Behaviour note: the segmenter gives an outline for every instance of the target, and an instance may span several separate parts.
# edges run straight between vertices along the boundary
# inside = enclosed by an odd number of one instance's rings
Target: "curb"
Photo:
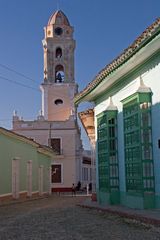
[[[42,197],[32,198],[30,198],[26,199],[28,198],[21,200],[14,200],[3,203],[0,203],[0,207],[3,207],[11,205],[21,204],[27,202],[33,201],[40,200],[51,197],[49,196],[44,196]]]
[[[121,211],[111,209],[107,208],[104,209],[104,208],[93,206],[91,206],[83,204],[77,204],[77,206],[84,208],[92,209],[96,209],[96,210],[112,214],[113,215],[117,215],[123,218],[126,218],[135,220],[148,224],[153,225],[157,227],[160,227],[160,219],[156,219],[151,217],[147,217],[139,214],[132,214]]]

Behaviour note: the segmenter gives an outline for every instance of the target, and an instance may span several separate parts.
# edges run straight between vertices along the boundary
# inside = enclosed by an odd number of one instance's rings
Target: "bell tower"
[[[56,11],[50,18],[47,25],[44,29],[43,49],[44,53],[44,80],[40,87],[42,92],[42,110],[38,115],[36,120],[30,121],[26,121],[22,119],[15,112],[13,118],[13,130],[17,133],[33,139],[39,143],[48,146],[54,150],[54,156],[51,162],[51,175],[50,175],[52,191],[59,192],[71,191],[72,183],[78,184],[78,181],[82,181],[82,171],[83,159],[82,155],[83,151],[80,128],[79,128],[76,116],[76,110],[73,99],[78,90],[78,86],[75,82],[74,75],[74,59],[75,41],[73,38],[73,29],[64,13],[61,11]]]
[[[59,10],[54,13],[50,18],[47,25],[44,29],[45,36],[43,41],[44,59],[44,81],[41,85],[42,95],[42,110],[45,120],[54,121],[61,121],[68,120],[71,115],[77,116],[75,114],[75,108],[73,102],[74,95],[77,93],[78,86],[75,82],[74,75],[74,59],[75,41],[73,38],[73,28],[70,24],[68,19],[63,12]]]

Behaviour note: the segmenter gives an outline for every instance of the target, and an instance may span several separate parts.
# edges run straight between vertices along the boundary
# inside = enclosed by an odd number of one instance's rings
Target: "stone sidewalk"
[[[160,209],[144,210],[137,209],[133,209],[118,205],[103,205],[97,204],[99,203],[88,198],[82,203],[78,205],[85,208],[94,209],[98,209],[96,210],[107,212],[111,214],[120,216],[126,218],[130,219],[134,219],[141,222],[153,225],[158,226],[160,227]]]

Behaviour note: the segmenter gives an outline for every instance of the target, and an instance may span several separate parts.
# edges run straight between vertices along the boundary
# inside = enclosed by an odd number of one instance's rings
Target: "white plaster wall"
[[[160,83],[160,64],[153,69],[145,76],[145,80],[146,84],[150,86],[152,90],[153,94],[152,99],[152,134],[153,152],[154,165],[155,175],[155,187],[156,193],[160,193],[160,150],[158,147],[158,139],[160,139],[160,87],[159,89]]]
[[[153,150],[153,154],[155,173],[155,187],[156,193],[160,193],[160,150],[158,147],[158,139],[160,139],[160,91],[159,87],[160,81],[160,62],[158,65],[149,70],[147,70],[141,74],[144,84],[148,87],[150,87],[153,93],[152,100],[152,132]],[[123,117],[122,110],[123,106],[121,102],[121,100],[122,100],[136,92],[138,88],[140,83],[139,79],[140,79],[138,74],[136,77],[131,78],[131,80],[129,84],[128,84],[118,92],[114,95],[112,97],[113,102],[116,107],[117,105],[118,111],[118,147],[119,167],[120,185],[120,189],[121,191],[125,191],[125,180],[124,157],[124,147],[123,124]],[[105,100],[104,100],[99,104],[95,107],[95,116],[105,110],[109,104],[109,96],[107,96]],[[96,117],[95,118],[95,125],[97,129]],[[97,131],[96,133],[96,142],[97,140]]]

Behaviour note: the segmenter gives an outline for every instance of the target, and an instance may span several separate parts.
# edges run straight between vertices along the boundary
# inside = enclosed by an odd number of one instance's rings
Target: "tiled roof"
[[[87,116],[89,114],[94,114],[94,110],[95,109],[91,108],[89,109],[88,109],[84,111],[78,113],[80,117],[81,116]]]
[[[160,31],[160,18],[157,18],[155,22],[147,28],[146,29],[130,46],[126,49],[116,58],[109,64],[105,66],[87,86],[85,89],[75,96],[75,100],[74,98],[75,103],[77,103],[85,96],[90,92],[103,81],[103,79],[118,68],[123,64],[131,57],[141,48],[144,46],[156,36]]]
[[[62,24],[69,26],[70,26],[69,20],[68,19],[64,13],[60,10],[57,11],[51,15],[50,19],[49,17],[48,25],[52,25],[56,24],[60,25],[59,24],[61,25]]]
[[[39,146],[40,144],[30,138],[27,137],[23,135],[21,135],[11,130],[5,129],[7,128],[0,127],[0,135],[2,133],[6,135],[14,137],[25,142],[30,143],[30,144],[35,146]]]
[[[21,135],[10,130],[6,129],[2,127],[0,127],[0,134],[2,134],[18,139],[21,141],[25,142],[39,148],[40,150],[40,148],[49,153],[53,153],[52,149],[50,147],[42,145],[38,143],[30,138],[27,137],[23,135]]]

